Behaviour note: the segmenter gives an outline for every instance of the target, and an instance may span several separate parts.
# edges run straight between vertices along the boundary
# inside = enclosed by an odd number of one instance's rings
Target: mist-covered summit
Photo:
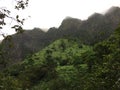
[[[111,14],[118,12],[119,12],[120,8],[120,7],[114,6],[113,6],[109,9],[108,10],[105,14],[110,14],[113,13]]]
[[[61,27],[65,27],[64,30],[70,29],[73,28],[80,28],[77,26],[81,25],[82,21],[82,20],[76,18],[68,17],[64,19],[59,27],[60,30],[64,28]]]

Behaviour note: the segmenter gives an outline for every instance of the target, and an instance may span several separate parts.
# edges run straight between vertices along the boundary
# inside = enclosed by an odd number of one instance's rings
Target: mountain
[[[103,40],[109,37],[119,25],[120,23],[120,17],[119,19],[120,13],[120,8],[118,7],[112,7],[104,14],[95,13],[92,15],[86,20],[82,21],[78,19],[74,18],[70,18],[70,17],[64,19],[60,26],[59,26],[58,30],[56,30],[57,37],[72,37],[79,38],[83,43],[88,44],[95,44],[95,43]]]
[[[86,45],[82,44],[75,40],[71,39],[60,39],[55,41],[40,51],[27,58],[23,61],[17,64],[7,68],[1,72],[0,73],[0,85],[3,87],[0,87],[1,90],[27,90],[25,89],[32,90],[94,90],[119,90],[120,88],[120,36],[120,28],[119,26],[109,38],[100,42],[95,44],[94,46]]]
[[[96,43],[105,39],[109,37],[119,25],[120,23],[120,8],[118,7],[111,7],[104,15],[97,13],[95,13],[88,18],[88,19],[83,21],[78,19],[69,17],[64,19],[59,28],[55,28],[55,27],[50,28],[47,32],[43,32],[41,29],[35,28],[33,30],[25,31],[21,34],[17,34],[13,35],[12,36],[11,42],[7,42],[9,41],[5,39],[3,40],[1,45],[2,49],[1,51],[3,51],[7,53],[3,55],[5,60],[8,60],[9,57],[10,61],[9,65],[19,62],[25,58],[25,57],[34,53],[37,52],[45,47],[54,41],[61,38],[76,38],[82,43],[90,45],[94,45]],[[11,46],[11,48],[8,47]],[[12,41],[12,45],[11,43]]]
[[[87,20],[83,21],[78,30],[77,29],[77,33],[75,33],[75,36],[79,37],[83,42],[89,44],[93,44],[97,42],[101,41],[109,37],[119,25],[120,23],[120,17],[119,19],[120,13],[120,8],[118,7],[113,7],[107,11],[104,15],[97,13],[95,13],[88,18]],[[112,11],[110,10],[113,9]]]

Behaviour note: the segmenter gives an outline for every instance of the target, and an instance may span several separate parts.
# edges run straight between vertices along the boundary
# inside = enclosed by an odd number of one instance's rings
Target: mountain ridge
[[[82,43],[86,44],[93,45],[97,42],[101,41],[109,37],[119,25],[120,23],[120,17],[119,19],[120,13],[120,8],[115,7],[111,7],[113,8],[112,12],[107,11],[105,15],[103,15],[96,13],[91,16],[86,20],[82,20],[74,18],[70,18],[70,17],[64,19],[60,26],[57,28],[53,27],[51,28],[46,32],[45,32],[38,28],[36,28],[32,31],[26,31],[22,34],[16,34],[12,35],[12,40],[14,44],[14,47],[12,48],[8,48],[8,43],[6,43],[6,40],[3,40],[1,45],[5,46],[4,47],[3,50],[7,51],[9,54],[4,56],[6,57],[4,58],[8,57],[12,59],[14,64],[15,61],[18,62],[24,59],[27,55],[31,55],[33,53],[37,52],[45,47],[54,41],[61,38],[67,38],[71,37],[74,38],[78,38]]]

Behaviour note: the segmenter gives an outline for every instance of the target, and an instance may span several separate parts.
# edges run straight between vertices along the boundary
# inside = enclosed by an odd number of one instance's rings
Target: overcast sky
[[[58,27],[61,23],[64,18],[68,16],[75,18],[78,18],[83,20],[88,18],[88,16],[89,16],[95,12],[102,13],[103,13],[107,10],[112,6],[120,6],[120,0],[29,0],[29,4],[28,8],[25,9],[27,10],[19,11],[19,14],[23,17],[27,19],[25,23],[24,24],[24,28],[29,29],[33,29],[31,28],[37,27],[47,29],[51,27]],[[14,5],[14,0],[0,0],[0,7],[7,6],[9,10],[10,9],[14,11],[13,7]],[[12,15],[13,15],[17,12],[13,12]],[[30,18],[27,16],[31,16]],[[9,33],[8,30],[7,32]]]
[[[68,16],[81,19],[85,19],[89,16],[95,12],[99,12],[100,13],[104,12],[112,6],[120,6],[120,0],[30,0],[29,6],[27,10],[27,15],[28,13],[31,17],[32,18],[27,20],[29,21],[26,21],[26,28],[40,27],[43,28],[49,28],[53,26],[54,26],[58,27],[62,21],[66,16]]]

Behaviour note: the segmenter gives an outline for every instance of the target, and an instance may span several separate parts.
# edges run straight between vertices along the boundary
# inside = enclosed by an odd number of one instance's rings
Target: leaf
[[[1,13],[0,14],[0,19],[1,19],[5,18],[5,14]]]
[[[1,27],[0,27],[1,30],[3,28]]]
[[[19,15],[17,15],[16,17],[18,20],[19,16]]]

